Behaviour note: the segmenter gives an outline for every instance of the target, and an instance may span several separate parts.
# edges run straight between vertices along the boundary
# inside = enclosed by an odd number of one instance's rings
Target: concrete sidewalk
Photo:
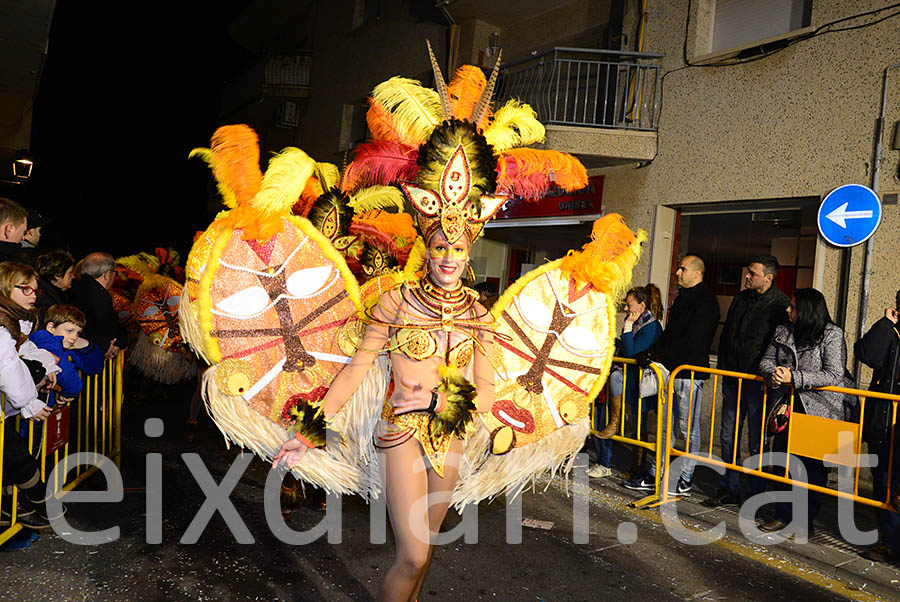
[[[728,538],[741,544],[761,555],[760,560],[764,562],[771,552],[780,553],[825,575],[830,575],[862,594],[867,592],[881,599],[890,600],[900,599],[900,562],[878,563],[866,560],[859,555],[865,548],[848,543],[842,536],[838,524],[838,505],[836,497],[825,496],[807,543],[797,543],[792,539],[779,543],[773,543],[770,537],[764,545],[749,541],[741,531],[739,524],[739,507],[735,505],[707,508],[700,503],[716,492],[719,475],[712,470],[699,464],[694,474],[694,485],[691,495],[673,502],[682,521],[698,530],[707,531],[724,521]],[[637,492],[625,488],[621,471],[629,469],[631,455],[624,445],[616,444],[613,459],[614,476],[590,480],[592,488],[630,504],[647,496],[647,492]],[[861,531],[877,530],[874,508],[856,506],[854,514],[855,526]],[[759,511],[759,518],[767,520],[773,516],[774,506],[766,505]],[[659,514],[659,507],[640,511]],[[836,471],[830,477],[836,479]],[[829,481],[830,487],[836,484]]]

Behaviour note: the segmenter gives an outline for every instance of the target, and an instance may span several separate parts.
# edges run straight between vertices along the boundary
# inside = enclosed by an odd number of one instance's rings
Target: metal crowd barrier
[[[37,459],[44,483],[55,467],[62,461],[62,470],[55,473],[56,481],[52,484],[58,498],[97,472],[106,461],[112,461],[121,469],[122,445],[122,417],[124,353],[120,352],[115,358],[106,360],[101,374],[83,377],[83,389],[80,395],[69,404],[68,419],[58,419],[36,422],[15,417],[17,431],[26,426],[28,448]],[[18,490],[13,486],[0,487],[0,507],[10,513],[10,525],[0,528],[0,544],[4,543],[24,527],[17,521],[16,512]],[[2,483],[5,428],[5,397],[0,396],[0,483]],[[78,466],[69,474],[68,456],[79,452],[86,452],[93,463],[89,466]],[[50,424],[56,432],[47,432]]]
[[[663,449],[658,443],[663,441],[662,434],[663,422],[657,418],[656,422],[655,436],[653,440],[643,438],[642,422],[649,418],[644,411],[644,403],[651,403],[640,397],[639,386],[647,369],[651,370],[657,378],[657,390],[655,408],[657,417],[663,414],[665,395],[665,381],[657,365],[652,364],[646,369],[638,367],[637,383],[634,384],[637,401],[636,411],[634,415],[633,436],[626,433],[626,419],[632,420],[626,408],[629,404],[627,396],[629,377],[626,365],[636,365],[635,359],[612,357],[612,367],[621,367],[623,374],[623,387],[620,425],[618,434],[614,435],[610,440],[642,448],[654,454],[654,462],[656,467],[655,486],[654,493],[633,503],[633,507],[642,507],[659,500],[661,472],[659,468],[663,455]],[[608,379],[604,390],[607,402],[605,406],[606,420],[604,424],[609,422],[610,383]],[[595,402],[591,407],[591,435],[600,433],[595,429],[597,405]]]
[[[671,456],[683,456],[709,466],[715,466],[780,483],[851,500],[857,503],[886,510],[894,510],[889,501],[893,484],[889,481],[893,466],[888,467],[887,497],[882,501],[859,494],[860,462],[862,443],[862,426],[865,415],[867,399],[879,399],[892,402],[891,425],[891,461],[894,453],[893,444],[900,396],[864,390],[840,387],[819,387],[814,390],[835,392],[859,397],[859,422],[829,419],[791,411],[787,426],[787,454],[819,460],[827,459],[835,464],[852,468],[854,472],[853,492],[843,491],[796,480],[790,477],[788,467],[778,467],[778,472],[763,469],[766,454],[767,420],[770,409],[768,389],[764,387],[759,461],[754,468],[735,462],[738,451],[737,433],[732,457],[721,459],[712,452],[717,438],[715,415],[715,395],[720,377],[732,377],[738,379],[737,409],[735,413],[735,434],[740,423],[741,387],[745,381],[765,381],[760,376],[737,372],[685,365],[672,370],[667,387],[668,400],[673,400],[674,380],[680,373],[690,372],[691,385],[697,373],[710,374],[712,383],[710,431],[707,446],[702,445],[702,433],[700,449],[692,453],[688,448],[691,429],[690,417],[693,413],[693,386],[690,395],[688,412],[687,433],[683,451],[674,446],[671,436],[666,438],[664,468],[669,466]],[[669,492],[669,487],[663,486],[661,492],[661,504],[678,497]],[[672,429],[673,404],[669,403],[666,409],[666,425]],[[788,398],[792,406],[797,394],[792,388]],[[657,465],[657,478],[663,472]]]

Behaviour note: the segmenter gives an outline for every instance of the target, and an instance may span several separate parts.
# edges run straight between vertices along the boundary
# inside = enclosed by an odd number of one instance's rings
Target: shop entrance
[[[797,288],[813,287],[817,285],[816,264],[818,233],[816,223],[816,212],[820,200],[817,196],[797,199],[743,203],[727,203],[689,207],[681,207],[676,210],[670,268],[668,278],[668,301],[670,306],[675,294],[674,269],[681,257],[687,254],[693,254],[703,258],[706,268],[705,281],[716,294],[720,307],[720,326],[713,345],[713,351],[718,347],[718,337],[732,299],[742,289],[748,261],[753,255],[770,254],[776,257],[781,267],[776,278],[776,285],[789,296]]]

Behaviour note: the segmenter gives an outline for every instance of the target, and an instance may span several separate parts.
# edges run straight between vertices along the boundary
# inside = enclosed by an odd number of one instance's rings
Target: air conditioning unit
[[[299,108],[297,103],[292,101],[283,101],[278,107],[274,125],[280,128],[295,128],[299,126]]]

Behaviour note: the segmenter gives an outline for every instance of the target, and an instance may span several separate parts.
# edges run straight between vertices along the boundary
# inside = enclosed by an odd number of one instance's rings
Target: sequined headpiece
[[[440,228],[451,243],[465,236],[471,244],[505,201],[512,195],[532,201],[546,194],[552,183],[568,191],[580,189],[588,183],[584,165],[570,155],[552,150],[522,148],[544,140],[545,130],[530,106],[512,99],[494,113],[491,109],[491,99],[499,72],[500,54],[488,79],[478,66],[461,66],[447,85],[429,43],[428,49],[435,80],[435,89],[431,90],[410,79],[395,77],[376,86],[370,98],[367,122],[373,139],[357,147],[354,159],[345,172],[342,187],[345,191],[376,184],[399,186],[415,210],[417,226],[425,242]]]

